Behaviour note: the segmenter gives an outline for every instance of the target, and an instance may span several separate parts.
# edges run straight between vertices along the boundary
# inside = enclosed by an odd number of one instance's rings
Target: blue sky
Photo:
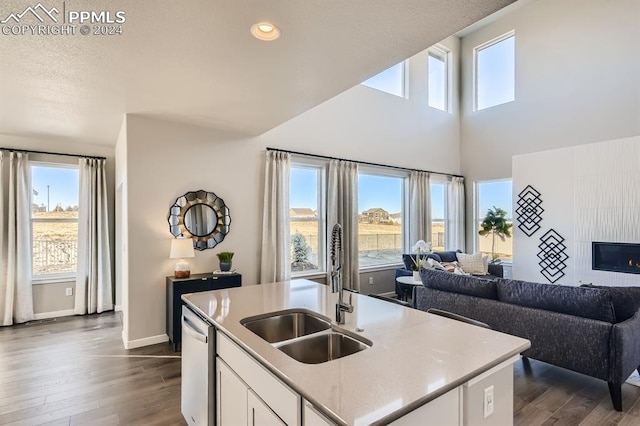
[[[33,165],[31,170],[32,174],[32,187],[39,195],[32,194],[32,202],[38,205],[42,204],[47,205],[47,185],[49,185],[49,210],[53,210],[58,203],[65,209],[69,206],[78,206],[79,180],[79,173],[77,168],[42,167]]]
[[[507,181],[502,181],[486,182],[478,184],[479,200],[479,214],[480,218],[484,217],[488,209],[495,207],[501,208],[507,211],[507,218],[513,218],[512,205],[512,180]]]

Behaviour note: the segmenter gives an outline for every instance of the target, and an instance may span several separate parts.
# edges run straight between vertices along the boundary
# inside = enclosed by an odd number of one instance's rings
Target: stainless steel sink
[[[254,333],[270,343],[275,343],[296,338],[329,329],[331,325],[329,321],[308,311],[298,310],[294,311],[283,311],[255,317],[246,318],[241,321],[241,324]]]
[[[310,364],[317,364],[333,360],[353,354],[362,351],[370,346],[343,333],[333,331],[295,340],[281,345],[280,344],[279,349],[291,357],[303,363]]]

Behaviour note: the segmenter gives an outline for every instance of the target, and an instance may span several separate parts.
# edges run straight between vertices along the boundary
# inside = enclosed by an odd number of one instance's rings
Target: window
[[[475,75],[475,109],[480,110],[513,101],[515,97],[515,36],[513,31],[475,48],[474,53]]]
[[[34,280],[62,278],[71,278],[75,277],[77,266],[78,222],[79,188],[79,175],[77,166],[59,164],[37,163],[32,162],[31,168],[32,182],[31,216],[32,228],[32,271]]]
[[[445,236],[446,229],[445,210],[445,183],[436,183],[432,182],[430,186],[431,194],[432,233],[432,249],[435,251],[441,251],[445,250],[446,241]]]
[[[324,221],[323,166],[300,164],[292,164],[290,174],[290,223],[291,245],[291,267],[292,275],[300,275],[324,271],[325,256],[324,245]]]
[[[449,65],[449,52],[439,47],[431,47],[428,52],[428,106],[447,112],[449,109]]]
[[[477,182],[476,187],[476,224],[475,235],[478,242],[476,246],[477,250],[485,254],[491,255],[492,251],[493,239],[491,235],[481,236],[478,233],[482,221],[488,210],[495,207],[503,209],[507,212],[507,222],[512,223],[512,180],[500,180],[496,181]],[[499,238],[495,238],[495,253],[502,259],[512,259],[512,236],[503,241]]]
[[[400,97],[405,97],[405,62],[401,62],[376,75],[361,83],[366,86],[394,95]]]
[[[358,225],[359,263],[361,268],[399,263],[403,252],[403,198],[404,177],[360,172],[358,178]]]

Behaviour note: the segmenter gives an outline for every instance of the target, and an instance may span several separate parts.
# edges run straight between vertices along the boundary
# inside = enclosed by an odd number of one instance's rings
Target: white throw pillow
[[[436,260],[431,258],[428,258],[427,261],[431,268],[439,270],[446,271],[446,270],[442,264]]]
[[[481,253],[472,254],[458,253],[456,255],[461,267],[463,268],[465,272],[475,275],[486,275],[485,268],[485,263]],[[488,263],[487,266],[488,269]]]

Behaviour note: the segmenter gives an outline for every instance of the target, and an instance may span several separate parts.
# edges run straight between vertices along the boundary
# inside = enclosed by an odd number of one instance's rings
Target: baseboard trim
[[[114,307],[115,312],[121,312],[122,310],[122,305],[115,305],[115,309]]]
[[[169,341],[169,337],[166,334],[153,336],[145,338],[133,340],[126,340],[123,331],[123,341],[125,349],[133,349],[146,346],[162,343]]]
[[[75,309],[70,309],[66,310],[62,310],[58,311],[46,312],[34,314],[34,320],[41,320],[60,317],[71,316],[75,315],[74,310]]]

